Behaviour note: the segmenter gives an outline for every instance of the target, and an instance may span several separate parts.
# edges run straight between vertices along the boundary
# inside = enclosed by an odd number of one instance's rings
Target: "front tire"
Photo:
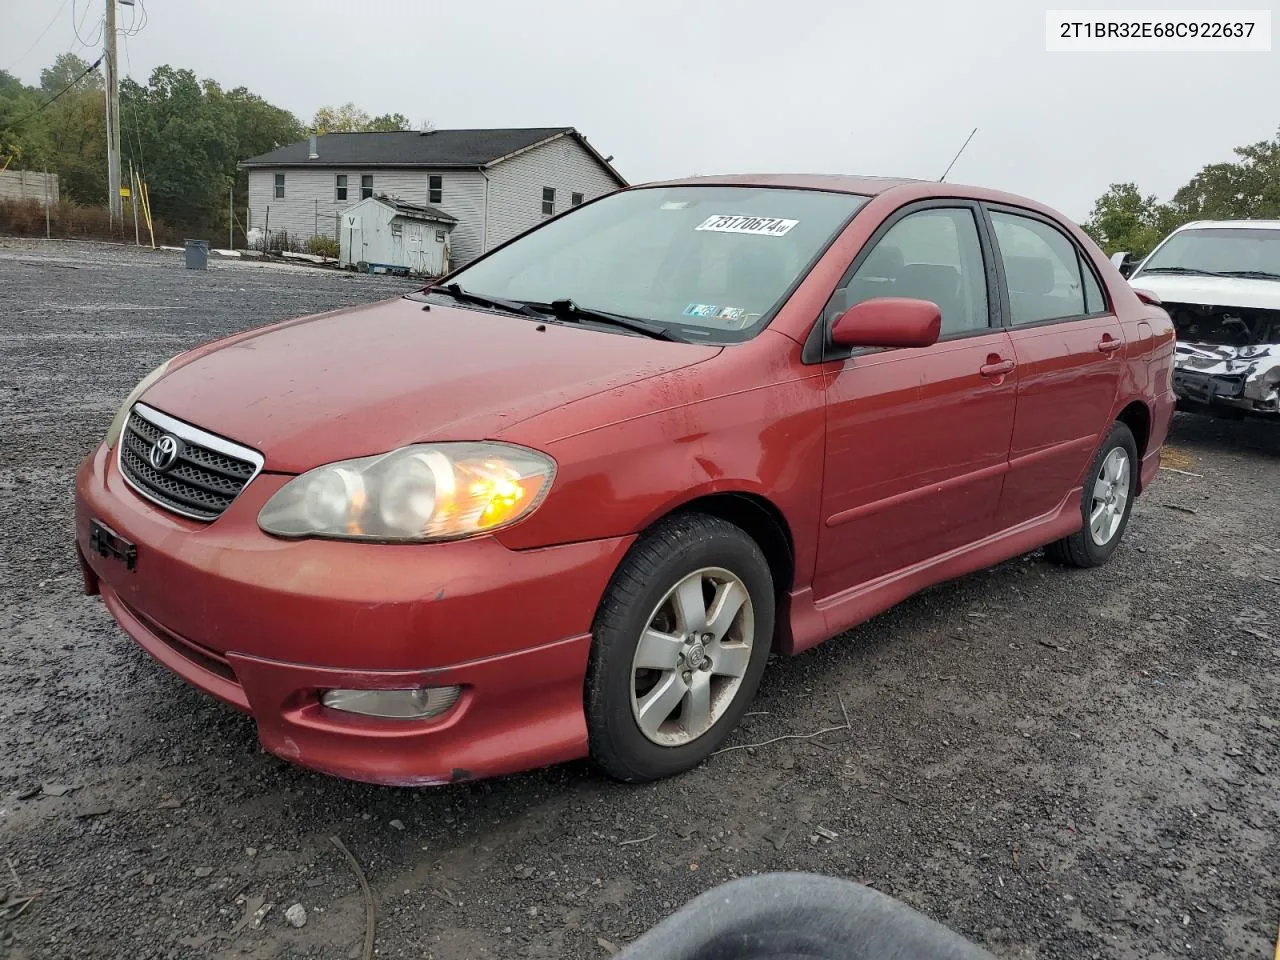
[[[1125,424],[1118,422],[1113,425],[1090,465],[1083,488],[1081,506],[1083,525],[1078,532],[1046,546],[1046,555],[1053,561],[1064,565],[1086,568],[1100,566],[1108,560],[1117,547],[1127,527],[1136,495],[1139,466],[1138,454],[1133,434]]]
[[[585,707],[591,756],[611,777],[630,782],[650,781],[688,771],[711,754],[737,725],[757,690],[771,647],[775,612],[774,586],[769,566],[758,545],[741,528],[716,517],[691,513],[667,518],[644,535],[628,553],[608,586],[593,625],[593,642],[585,689]]]

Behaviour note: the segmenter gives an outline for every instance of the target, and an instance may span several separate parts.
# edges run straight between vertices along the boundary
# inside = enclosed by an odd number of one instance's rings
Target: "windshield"
[[[547,304],[568,299],[585,310],[606,312],[647,321],[692,341],[732,342],[748,339],[762,329],[782,301],[867,198],[855,195],[803,190],[723,186],[681,186],[624,190],[582,207],[522,237],[449,278],[468,293],[512,301]]]
[[[1185,230],[1172,236],[1154,252],[1139,272],[1184,270],[1194,273],[1234,274],[1245,273],[1273,274],[1280,279],[1280,230],[1259,228],[1204,228]]]

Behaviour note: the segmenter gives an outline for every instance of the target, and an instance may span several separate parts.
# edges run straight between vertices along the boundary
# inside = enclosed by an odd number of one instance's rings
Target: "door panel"
[[[1111,414],[1123,365],[1123,335],[1118,319],[1111,315],[1010,331],[1019,375],[1017,406],[1010,455],[1010,467],[1001,504],[1001,526],[1009,526],[1045,513],[1057,506],[1069,490],[1078,485]],[[1110,341],[1120,348],[1105,352],[1098,346]]]
[[[1058,506],[1072,489],[1077,488],[1111,414],[1125,365],[1126,339],[1118,318],[1108,311],[1098,282],[1073,241],[1047,219],[1022,211],[993,207],[990,216],[999,257],[1013,348],[1018,366],[1017,408],[1010,452],[1010,461],[1000,506],[1000,527],[1008,527],[1043,515]]]
[[[926,349],[884,351],[827,364],[828,430],[818,562],[812,590],[819,599],[884,576],[987,536],[994,531],[1014,421],[1018,369],[1003,373],[1014,353],[1007,333],[997,331],[943,342]]]

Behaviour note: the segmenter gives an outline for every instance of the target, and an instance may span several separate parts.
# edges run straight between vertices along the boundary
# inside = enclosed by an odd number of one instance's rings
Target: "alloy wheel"
[[[754,636],[754,618],[750,595],[741,578],[722,568],[703,568],[685,577],[667,592],[651,614],[640,637],[632,663],[631,704],[634,719],[645,737],[660,746],[675,747],[690,743],[709,731],[734,701],[750,663]]]
[[[1103,462],[1094,483],[1089,516],[1089,529],[1092,540],[1097,546],[1104,546],[1111,541],[1123,522],[1130,494],[1130,459],[1126,449],[1117,446],[1110,451]]]

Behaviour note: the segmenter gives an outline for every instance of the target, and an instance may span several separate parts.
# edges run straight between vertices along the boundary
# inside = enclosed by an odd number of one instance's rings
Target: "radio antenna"
[[[940,178],[938,182],[944,182],[947,176],[962,153],[977,132],[978,128],[976,126],[966,139]]]

